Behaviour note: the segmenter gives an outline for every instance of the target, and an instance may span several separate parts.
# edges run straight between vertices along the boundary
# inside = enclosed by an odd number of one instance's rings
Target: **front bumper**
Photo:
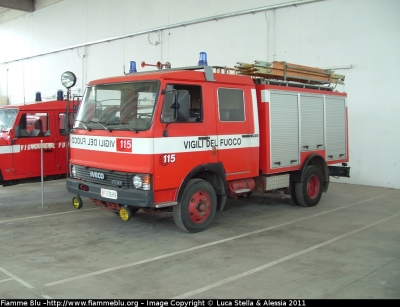
[[[154,203],[154,196],[153,191],[147,191],[131,189],[125,189],[121,188],[104,186],[79,180],[68,178],[66,181],[66,185],[68,192],[78,195],[103,201],[111,203],[115,203],[121,205],[125,205],[143,208],[151,208]],[[117,199],[105,198],[101,196],[101,188],[117,191]],[[80,189],[80,185],[84,185],[89,189],[86,191]]]

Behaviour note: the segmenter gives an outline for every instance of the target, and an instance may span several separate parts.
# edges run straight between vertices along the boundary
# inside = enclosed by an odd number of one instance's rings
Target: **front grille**
[[[133,176],[136,174],[129,173],[119,172],[101,169],[85,167],[74,165],[76,170],[76,178],[84,180],[82,181],[98,184],[105,186],[125,188],[134,188],[133,183]],[[96,176],[96,174],[98,178],[91,176],[91,173]],[[100,179],[104,176],[104,179]]]

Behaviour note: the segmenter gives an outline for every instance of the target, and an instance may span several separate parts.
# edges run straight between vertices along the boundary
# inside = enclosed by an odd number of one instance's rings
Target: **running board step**
[[[158,208],[163,208],[177,205],[179,203],[175,202],[161,202],[163,203],[159,203],[155,204],[155,208],[160,209]]]
[[[250,189],[241,189],[239,190],[235,190],[234,193],[237,194],[245,193],[250,192]]]

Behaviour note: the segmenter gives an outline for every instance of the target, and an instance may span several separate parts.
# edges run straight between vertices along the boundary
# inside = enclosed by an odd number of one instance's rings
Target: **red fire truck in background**
[[[43,146],[43,175],[47,177],[52,176],[65,175],[67,168],[67,153],[66,138],[68,131],[66,124],[66,101],[62,100],[53,100],[55,101],[37,102],[20,105],[9,105],[0,107],[0,184],[5,185],[14,184],[19,180],[41,176],[41,146]],[[70,122],[73,122],[73,116],[74,112],[72,105],[69,111]]]
[[[135,62],[131,62],[131,73],[90,82],[86,91],[70,137],[71,152],[70,173],[67,183],[68,191],[75,194],[73,205],[78,209],[82,207],[82,196],[88,197],[97,205],[117,213],[125,222],[140,209],[147,211],[172,211],[175,223],[182,231],[197,232],[205,230],[212,222],[217,210],[223,210],[227,197],[248,197],[254,192],[260,193],[282,191],[290,194],[294,203],[307,207],[318,205],[322,193],[328,190],[329,176],[349,177],[350,169],[347,165],[349,159],[346,93],[335,91],[334,86],[344,82],[344,76],[326,70],[280,62],[268,63],[256,60],[255,64],[238,63],[234,68],[212,67],[203,62],[194,67],[171,69],[169,63],[157,63],[158,71],[135,73]]]

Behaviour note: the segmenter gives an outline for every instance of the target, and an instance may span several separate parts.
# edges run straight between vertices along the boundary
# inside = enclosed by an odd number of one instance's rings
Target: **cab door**
[[[216,140],[215,111],[214,104],[210,100],[213,88],[209,84],[189,82],[166,82],[165,87],[168,93],[164,94],[161,98],[162,107],[160,117],[156,119],[158,123],[155,133],[155,142],[154,146],[155,154],[155,189],[165,189],[174,187],[178,187],[182,184],[182,180],[191,172],[208,164],[217,162],[216,153]],[[179,112],[186,114],[182,117],[174,120],[176,110],[171,107],[171,100],[167,97],[173,93],[178,97],[185,95],[188,97],[188,107],[184,107],[183,103],[180,104]]]
[[[65,111],[55,111],[55,119],[54,130],[55,138],[56,160],[56,166],[58,171],[62,172],[66,171],[68,163],[66,159],[69,159],[69,154],[68,150],[67,143],[68,132],[66,122],[66,115]],[[71,127],[73,124],[75,114],[76,113],[72,112],[68,114],[70,118],[69,122]]]
[[[28,177],[41,176],[41,146],[43,146],[43,163],[44,175],[55,171],[56,167],[56,156],[54,138],[51,133],[51,121],[54,115],[54,111],[48,112],[34,112],[24,111],[19,113],[19,117],[16,122],[14,145],[19,145],[20,151],[14,153],[14,157],[13,161],[14,165],[14,174],[21,175],[20,178]]]
[[[225,169],[226,175],[228,180],[250,176],[252,172],[252,160],[254,156],[252,153],[252,137],[254,137],[254,124],[252,108],[252,99],[250,89],[243,88],[235,86],[222,84],[216,84],[214,88],[217,104],[216,110],[217,114],[216,119],[217,135],[218,161],[222,163]]]

